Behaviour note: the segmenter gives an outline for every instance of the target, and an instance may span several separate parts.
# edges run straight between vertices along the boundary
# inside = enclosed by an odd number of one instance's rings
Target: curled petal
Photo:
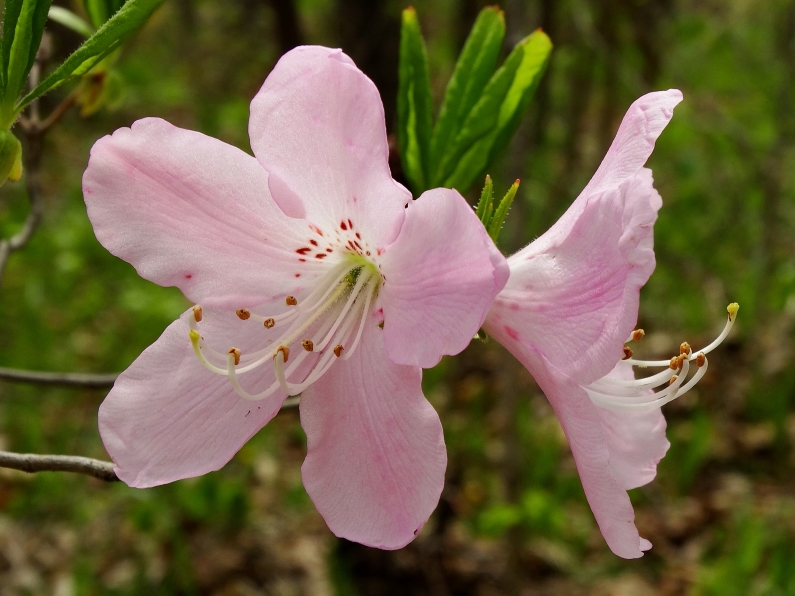
[[[467,346],[483,322],[490,305],[506,281],[507,263],[496,248],[472,209],[456,190],[440,189],[428,191],[410,205],[399,238],[383,253],[381,270],[385,280],[380,297],[384,315],[384,340],[387,352],[392,362],[429,368],[437,364],[443,355],[457,354]]]
[[[286,217],[270,198],[267,174],[255,159],[236,148],[197,132],[180,129],[160,119],[146,118],[95,142],[83,181],[83,190],[89,216],[98,239],[109,251],[132,264],[141,276],[161,285],[179,287],[190,300],[204,304],[238,308],[264,302],[270,297],[292,292],[299,264],[304,280],[316,275],[314,263],[301,264],[294,250],[305,243],[310,232],[306,223]]]
[[[349,219],[356,230],[362,230],[369,242],[378,247],[391,243],[399,232],[410,193],[392,179],[388,165],[388,147],[382,102],[376,87],[342,51],[314,46],[303,46],[290,51],[281,58],[252,102],[249,130],[253,152],[271,175],[270,189],[276,201],[288,215],[307,219],[327,234],[336,233],[342,223],[347,228]]]
[[[623,343],[637,322],[639,291],[654,270],[655,260],[652,245],[652,229],[662,200],[654,188],[650,170],[644,169],[619,187],[605,192],[587,203],[565,236],[549,241],[546,234],[526,248],[508,259],[511,275],[506,286],[494,302],[484,326],[490,334],[496,329],[505,334],[506,327],[517,338],[533,346],[556,367],[580,383],[587,384],[607,374],[622,356]]]
[[[374,323],[367,325],[359,347],[350,360],[332,367],[321,383],[315,384],[303,393],[300,407],[302,424],[307,436],[307,456],[302,468],[304,486],[334,535],[370,546],[389,550],[401,548],[413,540],[437,505],[443,485],[447,458],[441,425],[437,414],[422,394],[420,368],[391,364],[384,350],[382,332]]]

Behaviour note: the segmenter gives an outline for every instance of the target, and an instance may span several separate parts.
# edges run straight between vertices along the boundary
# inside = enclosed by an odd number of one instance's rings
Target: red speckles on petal
[[[309,224],[309,228],[314,232],[322,237],[324,235],[322,231],[316,226],[312,224]]]
[[[332,253],[334,251],[330,248],[326,248],[326,252],[328,253]]]
[[[304,255],[311,251],[312,249],[309,247],[304,247],[297,249],[295,252],[299,254]]]
[[[305,262],[308,260],[304,258],[300,258],[299,261],[300,262]]]
[[[342,220],[340,224],[340,228],[344,231],[348,230],[348,226],[346,222],[346,221]]]
[[[359,232],[356,232],[355,234],[357,239],[361,240],[361,236]]]
[[[516,330],[511,327],[506,325],[504,328],[507,334],[514,340],[518,341],[519,339],[519,334]]]
[[[328,255],[325,253],[319,253],[315,255],[315,258],[320,259],[322,259],[326,257]]]
[[[309,240],[309,241],[311,245],[315,246],[316,247],[318,246],[318,242],[316,240],[312,239]]]
[[[353,225],[351,219],[348,219],[347,222],[350,229],[353,230]]]
[[[302,275],[299,273],[295,273],[295,277],[298,278]]]
[[[185,279],[190,279],[192,278],[192,274],[185,274]]]

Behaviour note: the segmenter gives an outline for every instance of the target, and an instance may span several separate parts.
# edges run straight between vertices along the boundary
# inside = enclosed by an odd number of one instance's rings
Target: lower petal
[[[307,436],[307,456],[302,468],[304,486],[334,535],[374,547],[391,550],[400,548],[412,541],[436,507],[443,487],[447,459],[441,424],[435,411],[422,394],[420,368],[392,364],[384,351],[382,331],[375,325],[367,325],[359,347],[350,361],[337,361],[321,382],[303,392],[301,403],[301,422]]]
[[[193,312],[189,312],[170,325],[156,342],[147,348],[119,378],[99,409],[99,429],[104,445],[116,465],[116,472],[120,479],[131,486],[141,488],[154,486],[215,471],[224,466],[245,443],[277,413],[286,396],[281,391],[259,402],[244,401],[235,393],[227,377],[207,371],[196,358],[189,340],[187,318]],[[245,350],[258,339],[250,332],[262,333],[260,326],[246,325],[231,313],[218,313],[219,321],[206,311],[200,329],[210,340],[220,332],[226,336],[235,331],[236,345]],[[253,389],[262,390],[273,381],[272,368],[264,367],[259,379],[251,383]]]

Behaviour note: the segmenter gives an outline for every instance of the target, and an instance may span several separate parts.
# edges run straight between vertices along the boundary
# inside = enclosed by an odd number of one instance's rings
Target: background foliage
[[[504,52],[540,25],[555,44],[549,68],[514,141],[491,174],[499,195],[518,177],[523,180],[500,243],[507,254],[541,233],[565,210],[596,168],[631,100],[650,90],[679,87],[686,96],[649,162],[665,204],[656,227],[657,270],[641,296],[641,324],[649,333],[639,349],[649,356],[665,355],[683,339],[704,344],[722,327],[725,304],[736,299],[743,306],[730,343],[716,353],[699,390],[665,407],[672,446],[653,484],[632,492],[639,529],[655,546],[641,561],[624,561],[610,554],[593,521],[559,426],[534,382],[499,345],[478,343],[425,374],[426,393],[442,415],[451,460],[441,504],[417,540],[402,551],[382,552],[337,540],[326,529],[299,482],[304,438],[294,412],[278,416],[219,473],[143,491],[72,475],[0,472],[0,594],[192,594],[675,595],[795,595],[795,436],[793,338],[795,313],[795,4],[790,0],[601,0],[508,0],[503,6],[507,30]],[[117,107],[85,118],[71,111],[47,140],[44,159],[45,221],[29,246],[11,257],[0,290],[0,364],[17,368],[106,372],[124,369],[187,305],[178,291],[151,285],[97,244],[85,215],[79,183],[93,141],[143,116],[160,116],[247,149],[248,103],[281,53],[301,42],[342,46],[381,88],[391,132],[395,130],[400,3],[380,0],[169,0],[123,49],[115,67],[122,89]],[[106,457],[96,430],[96,411],[103,393],[0,384],[0,448]],[[475,0],[421,0],[414,3],[428,47],[430,79],[437,111],[454,61],[482,4]],[[24,220],[27,208],[22,185],[6,184],[0,191],[0,234],[10,236]],[[78,35],[52,22],[47,28],[60,61],[81,42]],[[43,98],[52,108],[72,89],[68,83]]]

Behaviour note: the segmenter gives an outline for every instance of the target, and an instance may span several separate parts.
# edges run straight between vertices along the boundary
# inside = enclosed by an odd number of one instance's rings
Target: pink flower
[[[141,276],[164,286],[174,285],[199,306],[186,312],[121,375],[99,410],[100,433],[120,478],[133,487],[149,487],[218,470],[277,413],[287,395],[301,394],[300,414],[309,449],[301,471],[305,488],[334,534],[372,546],[396,550],[411,541],[436,507],[443,484],[447,456],[438,415],[421,393],[421,368],[435,365],[443,355],[461,352],[481,325],[492,301],[507,279],[508,269],[470,207],[457,192],[445,189],[430,190],[417,201],[390,176],[383,108],[375,85],[339,50],[301,46],[281,58],[252,103],[249,133],[256,158],[217,140],[153,119],[143,119],[96,142],[83,181],[84,198],[98,239],[109,251],[133,264]]]
[[[677,89],[642,96],[629,109],[608,152],[593,178],[561,219],[541,237],[508,259],[511,277],[488,314],[484,328],[527,367],[553,406],[570,444],[589,504],[611,551],[624,558],[640,557],[652,544],[640,537],[634,523],[634,512],[626,491],[650,482],[656,474],[656,465],[670,447],[665,435],[666,423],[660,409],[666,397],[674,398],[688,372],[684,369],[668,394],[649,394],[652,387],[669,382],[675,371],[670,369],[649,382],[635,382],[630,361],[623,363],[624,344],[637,322],[639,291],[654,270],[653,225],[662,202],[653,185],[651,171],[642,167],[683,96]]]

